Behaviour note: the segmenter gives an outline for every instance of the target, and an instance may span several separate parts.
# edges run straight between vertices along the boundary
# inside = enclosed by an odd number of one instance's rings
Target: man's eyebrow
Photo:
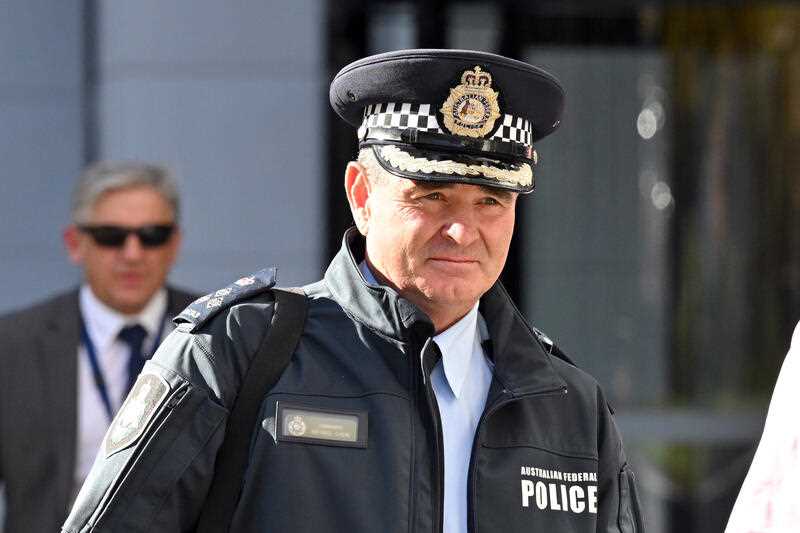
[[[485,192],[490,195],[498,198],[505,201],[509,201],[513,198],[515,193],[511,191],[504,189],[483,185],[480,185],[480,188]]]
[[[447,189],[453,188],[456,184],[449,182],[431,182],[419,180],[412,180],[416,188],[424,190]]]

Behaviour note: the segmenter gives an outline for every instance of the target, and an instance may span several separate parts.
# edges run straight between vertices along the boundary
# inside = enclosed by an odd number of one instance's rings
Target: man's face
[[[372,184],[365,206],[367,254],[370,265],[405,297],[427,312],[438,326],[448,327],[449,323],[437,323],[436,316],[448,317],[445,322],[462,317],[496,281],[504,266],[513,232],[517,193],[486,187],[464,184],[437,184],[402,179],[385,173],[378,184]]]
[[[180,240],[177,228],[163,245],[146,247],[135,234],[128,234],[121,246],[104,246],[96,242],[91,235],[71,224],[65,232],[64,237],[71,260],[83,267],[85,278],[93,292],[103,303],[124,314],[135,314],[142,310],[149,300],[164,283],[168,273],[175,260]],[[140,228],[146,226],[175,224],[175,214],[171,206],[157,190],[148,186],[137,186],[110,191],[100,196],[91,209],[88,218],[81,226],[116,226],[128,228]]]

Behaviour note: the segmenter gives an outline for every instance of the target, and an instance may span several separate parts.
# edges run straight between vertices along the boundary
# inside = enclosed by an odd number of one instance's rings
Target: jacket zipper
[[[435,521],[433,530],[438,533],[441,533],[443,529],[443,497],[444,477],[443,466],[444,462],[443,451],[443,438],[440,415],[433,391],[430,385],[430,380],[426,380],[426,393],[429,409],[436,431],[434,447],[434,462],[436,482],[436,490],[434,496],[434,511]]]
[[[467,508],[468,516],[468,532],[475,533],[475,526],[473,516],[474,498],[474,476],[476,451],[483,426],[486,419],[499,409],[511,403],[524,399],[553,396],[567,394],[569,390],[565,387],[558,387],[560,388],[517,396],[507,396],[508,392],[505,388],[501,394],[500,399],[496,400],[482,415],[476,428],[470,459],[468,478],[468,504]]]
[[[434,490],[432,496],[432,503],[434,519],[433,528],[433,533],[441,533],[443,529],[443,499],[444,477],[443,466],[444,462],[443,449],[443,437],[441,425],[441,419],[434,393],[430,380],[430,375],[425,367],[424,356],[427,346],[434,345],[427,349],[437,349],[433,343],[432,338],[428,338],[423,344],[418,357],[420,371],[425,391],[425,397],[432,423],[435,431],[434,440]],[[415,382],[417,377],[415,368]]]
[[[416,484],[416,433],[414,429],[416,415],[411,416],[411,437],[410,441],[411,451],[411,455],[410,484],[408,489],[409,499],[409,533],[416,531],[416,501],[414,488]],[[418,406],[418,378],[416,365],[414,364],[415,356],[409,357],[411,370],[410,372],[411,388],[414,392],[411,396],[412,408],[412,413],[416,414]]]

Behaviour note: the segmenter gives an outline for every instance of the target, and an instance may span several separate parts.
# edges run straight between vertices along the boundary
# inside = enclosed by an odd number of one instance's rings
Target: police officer
[[[367,57],[343,68],[331,83],[330,100],[337,114],[358,129],[359,155],[345,170],[345,191],[355,222],[322,280],[302,288],[308,311],[298,341],[274,385],[258,394],[257,420],[245,433],[246,465],[242,479],[219,487],[240,394],[244,397],[265,338],[285,322],[270,271],[246,277],[197,301],[178,318],[180,324],[147,366],[112,427],[63,531],[186,531],[199,526],[218,505],[208,494],[233,493],[236,503],[228,525],[233,532],[404,532],[641,531],[633,480],[611,412],[596,381],[570,363],[546,337],[528,325],[497,280],[506,260],[518,196],[534,191],[535,142],[557,128],[564,94],[557,80],[543,70],[495,54],[449,50],[407,50]]]

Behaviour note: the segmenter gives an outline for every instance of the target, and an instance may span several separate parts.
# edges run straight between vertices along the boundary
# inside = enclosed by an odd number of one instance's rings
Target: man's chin
[[[483,293],[476,291],[476,284],[471,283],[467,280],[459,279],[451,279],[447,281],[427,286],[423,292],[427,300],[436,305],[470,306],[476,303]]]
[[[127,288],[117,290],[113,297],[113,307],[118,311],[124,314],[135,314],[140,312],[147,304],[152,297],[155,291],[145,290],[139,288],[135,289]]]

